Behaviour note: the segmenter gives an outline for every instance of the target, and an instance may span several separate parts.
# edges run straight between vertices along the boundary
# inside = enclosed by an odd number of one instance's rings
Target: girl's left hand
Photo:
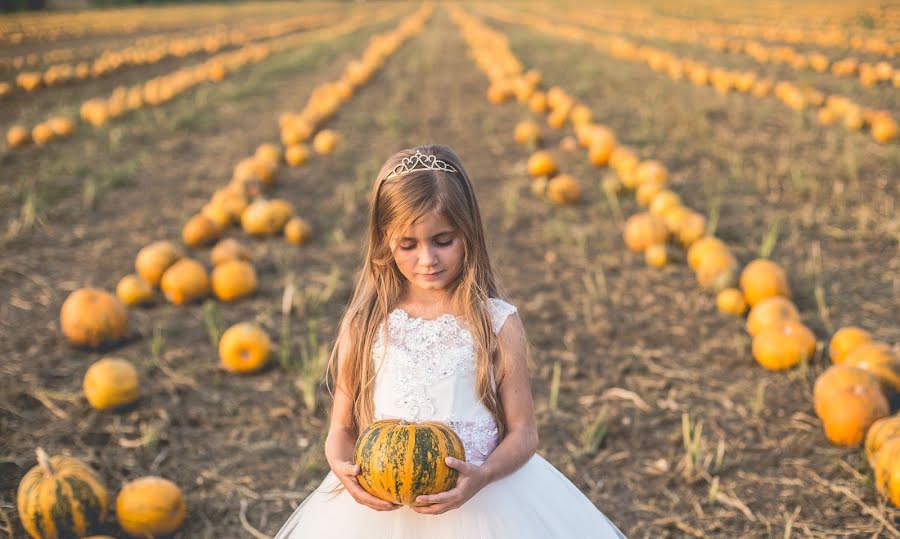
[[[487,478],[480,466],[467,463],[451,457],[446,457],[446,465],[460,472],[456,484],[453,489],[441,493],[430,495],[421,495],[416,498],[416,503],[426,505],[411,505],[410,508],[417,513],[434,515],[441,514],[449,510],[458,508],[471,498],[487,484]]]

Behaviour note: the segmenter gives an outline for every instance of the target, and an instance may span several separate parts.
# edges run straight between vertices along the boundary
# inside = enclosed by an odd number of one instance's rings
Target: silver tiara
[[[456,169],[444,161],[437,159],[435,155],[427,155],[417,151],[414,156],[403,158],[399,164],[392,169],[383,177],[382,181],[386,180],[394,176],[400,176],[415,170],[434,170],[452,172],[457,172]]]

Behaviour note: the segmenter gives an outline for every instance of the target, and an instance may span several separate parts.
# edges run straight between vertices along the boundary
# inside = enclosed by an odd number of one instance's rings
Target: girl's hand
[[[377,511],[389,511],[397,509],[402,506],[378,498],[369,493],[362,488],[356,476],[361,472],[359,465],[348,461],[337,463],[333,470],[335,474],[355,500],[359,503]]]
[[[411,505],[411,509],[421,514],[429,514],[434,515],[441,514],[449,510],[458,508],[471,498],[487,484],[487,478],[480,466],[467,463],[451,457],[447,457],[446,464],[459,472],[456,484],[453,489],[441,493],[430,495],[422,495],[417,497],[416,502],[423,505]]]

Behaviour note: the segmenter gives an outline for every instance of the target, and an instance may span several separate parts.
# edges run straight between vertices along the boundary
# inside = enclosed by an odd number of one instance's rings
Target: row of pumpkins
[[[93,126],[102,126],[112,119],[139,108],[163,105],[178,95],[201,83],[222,81],[227,75],[246,65],[260,62],[276,51],[304,42],[302,33],[297,39],[274,43],[266,42],[250,44],[236,50],[218,54],[195,66],[178,69],[172,72],[132,86],[119,86],[106,98],[91,98],[81,104],[79,114],[82,121]],[[54,139],[69,137],[74,131],[75,126],[72,119],[60,116],[53,116],[31,128],[19,124],[11,126],[6,133],[7,148],[21,148],[33,143],[41,147]],[[354,31],[366,22],[362,16],[352,20],[345,20],[323,30],[322,37],[330,37]]]
[[[559,129],[568,122],[575,128],[576,140],[563,144],[586,147],[591,164],[612,167],[618,178],[605,178],[603,188],[614,192],[623,187],[634,191],[638,204],[649,208],[628,218],[624,228],[624,241],[628,249],[643,253],[648,264],[659,267],[667,263],[670,238],[687,248],[687,260],[701,286],[717,293],[716,306],[722,313],[743,316],[750,308],[745,327],[752,338],[752,356],[766,369],[783,370],[813,359],[818,339],[802,321],[792,300],[786,272],[776,263],[767,259],[753,260],[741,270],[738,260],[723,241],[706,233],[706,217],[684,205],[677,194],[666,188],[668,170],[657,160],[639,160],[634,150],[618,143],[610,128],[593,123],[591,111],[557,86],[544,93],[538,87],[541,77],[535,70],[524,72],[502,35],[456,9],[453,18],[461,27],[473,54],[492,81],[486,97],[495,104],[514,97],[535,112],[546,112],[549,127]],[[835,333],[829,347],[832,365],[814,382],[815,411],[822,421],[826,437],[836,445],[858,446],[868,434],[867,453],[875,471],[877,488],[896,505],[900,505],[900,431],[900,414],[890,419],[886,394],[900,392],[900,360],[886,344],[874,342],[868,332],[850,326]],[[548,151],[537,151],[528,159],[528,170],[553,203],[572,203],[580,198],[580,185],[568,175],[556,175],[558,165]],[[518,143],[533,145],[540,137],[540,127],[530,120],[518,123],[513,136]],[[889,449],[879,451],[882,444]]]
[[[224,48],[242,46],[252,41],[272,38],[313,26],[319,25],[333,18],[320,15],[303,15],[275,23],[261,23],[241,29],[216,29],[209,32],[182,37],[173,37],[160,43],[149,45],[133,45],[129,47],[103,50],[93,61],[83,61],[76,64],[68,63],[53,64],[42,71],[27,71],[18,73],[15,80],[17,86],[27,92],[33,92],[42,87],[50,87],[78,80],[95,79],[125,67],[151,65],[172,57],[180,58],[201,52],[212,54]]]
[[[797,71],[810,70],[820,73],[829,72],[838,77],[852,77],[857,75],[861,84],[868,87],[883,82],[891,83],[895,87],[900,87],[900,71],[895,70],[890,62],[882,61],[873,63],[861,61],[854,57],[846,57],[840,60],[832,61],[825,53],[804,47],[804,52],[783,44],[772,45],[753,39],[742,39],[719,33],[702,32],[697,30],[696,21],[680,24],[668,23],[656,25],[649,21],[636,25],[581,12],[569,15],[571,21],[588,23],[603,30],[621,33],[637,34],[644,39],[661,39],[672,42],[699,45],[721,52],[747,55],[760,64],[770,63],[787,65]]]
[[[686,80],[697,86],[711,86],[722,94],[733,90],[746,93],[761,98],[772,95],[787,106],[798,111],[815,108],[820,122],[826,126],[840,121],[847,129],[858,130],[868,127],[874,140],[879,143],[885,143],[895,139],[900,129],[890,112],[866,107],[844,96],[827,94],[810,86],[801,86],[789,81],[775,81],[758,75],[751,71],[732,70],[716,67],[648,45],[641,45],[622,37],[611,37],[595,34],[575,26],[551,22],[545,18],[512,11],[498,5],[479,7],[495,18],[515,24],[521,24],[545,33],[592,44],[600,51],[622,60],[644,63],[653,70],[664,74],[674,80]],[[826,107],[829,112],[818,112]]]
[[[127,307],[152,300],[157,285],[172,303],[185,304],[205,296],[210,288],[221,301],[234,301],[256,291],[256,275],[249,250],[233,238],[220,239],[210,253],[214,268],[210,279],[200,261],[186,257],[172,241],[160,240],[143,247],[135,257],[135,273],[121,278],[114,295],[99,289],[87,288],[74,291],[64,302],[60,314],[61,330],[72,345],[94,348],[123,338],[128,328]],[[301,142],[283,149],[273,144],[261,144],[253,156],[238,161],[230,184],[216,192],[200,213],[189,219],[182,229],[182,239],[187,247],[201,247],[219,239],[224,229],[238,221],[249,235],[283,234],[292,243],[304,243],[310,236],[310,226],[293,214],[293,209],[288,201],[262,198],[259,194],[273,185],[282,158],[294,167],[308,160],[309,152]],[[108,493],[95,471],[75,458],[62,456],[51,458],[39,447],[37,465],[25,475],[19,485],[18,508],[23,525],[32,537],[43,539],[83,535],[107,517]],[[116,499],[116,518],[123,530],[136,538],[171,533],[181,525],[186,513],[184,498],[176,483],[160,477],[144,477],[125,484]],[[112,410],[135,402],[141,394],[138,370],[126,358],[106,357],[94,362],[86,371],[82,386],[87,401],[96,410]],[[256,372],[267,363],[273,345],[267,333],[255,323],[241,322],[228,328],[217,343],[220,366],[231,373]],[[421,28],[423,10],[400,25],[405,39],[395,40],[396,33],[374,38],[368,50],[380,49],[380,53],[363,55],[363,64],[351,63],[346,73],[357,74],[357,85],[367,81],[385,58],[414,31]],[[313,148],[320,154],[332,153],[339,137],[331,130],[320,130],[313,139]],[[315,110],[324,92],[318,91],[310,100],[309,110]],[[366,77],[358,77],[360,68],[367,71]],[[332,108],[320,121],[336,111]]]

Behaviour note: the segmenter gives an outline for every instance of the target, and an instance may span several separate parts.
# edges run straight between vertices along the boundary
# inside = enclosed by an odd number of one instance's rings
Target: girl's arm
[[[415,511],[425,514],[438,514],[459,507],[486,485],[510,474],[526,463],[537,451],[538,437],[526,363],[526,342],[524,329],[520,318],[516,313],[508,317],[498,336],[503,343],[504,349],[510,356],[510,369],[500,382],[498,389],[507,427],[506,435],[482,465],[470,464],[448,457],[447,464],[461,472],[455,488],[443,493],[418,497],[417,502],[431,504],[426,506],[412,506]]]
[[[346,388],[340,381],[342,369],[346,367],[345,357],[350,345],[348,336],[339,336],[338,378],[335,382],[336,386],[332,408],[329,430],[325,443],[325,455],[331,469],[351,495],[358,503],[380,511],[396,509],[400,506],[377,498],[364,490],[360,485],[356,476],[361,472],[359,466],[352,461],[357,434],[353,419],[353,400]]]

